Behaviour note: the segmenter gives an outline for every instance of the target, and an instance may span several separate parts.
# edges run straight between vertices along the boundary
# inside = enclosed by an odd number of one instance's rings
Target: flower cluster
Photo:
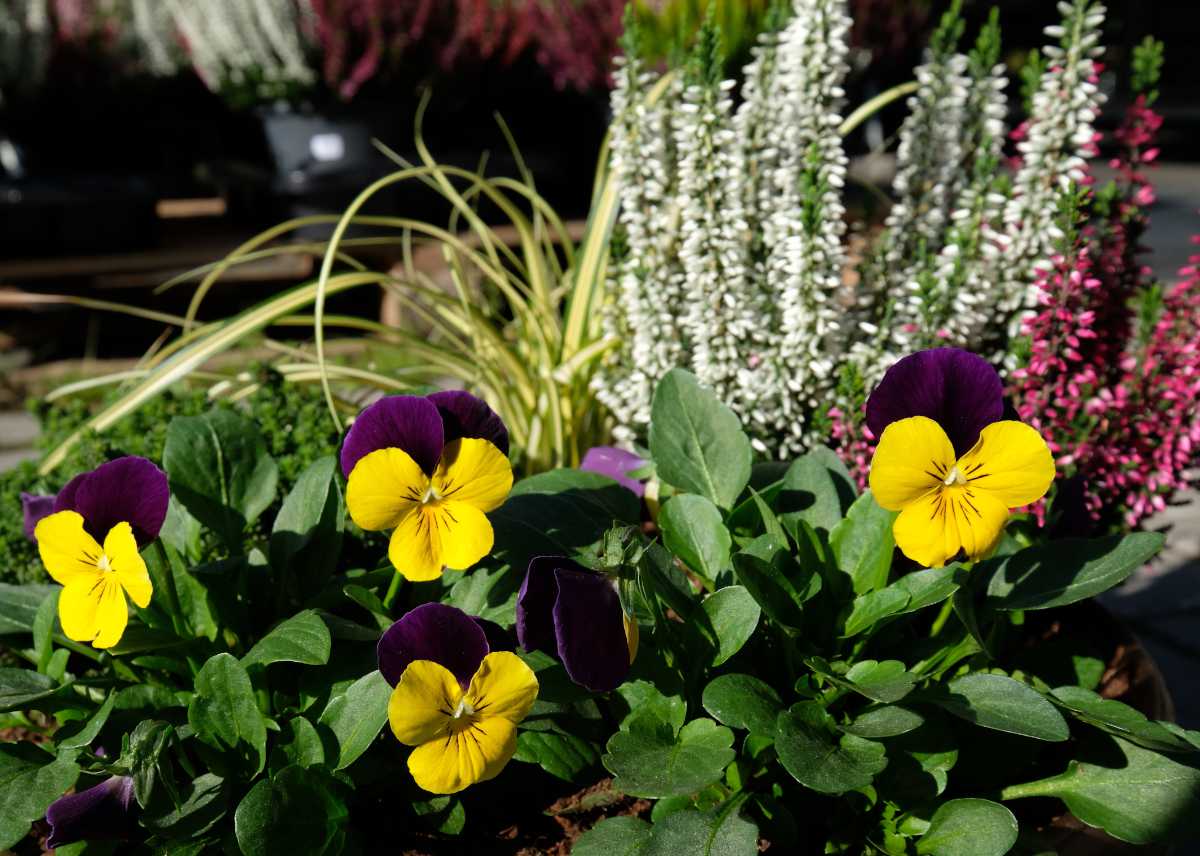
[[[849,371],[866,390],[879,381],[881,367],[919,346],[983,346],[997,363],[1006,360],[1016,317],[1028,309],[1035,268],[1049,263],[1053,230],[1044,228],[1063,188],[1080,178],[1085,157],[1093,152],[1092,122],[1100,103],[1094,57],[1104,9],[1090,0],[1059,4],[1064,24],[1047,28],[1049,63],[1034,99],[1034,115],[1024,127],[1020,171],[1010,187],[998,178],[1007,103],[997,18],[986,23],[969,53],[958,51],[964,29],[957,4],[945,15],[921,67],[898,151],[897,200],[878,245],[865,252],[858,271],[848,271],[843,200],[847,164],[840,132],[849,22],[842,4],[825,0],[793,0],[789,20],[774,19],[745,70],[741,106],[729,117],[728,85],[712,75],[657,83],[643,71],[636,34],[628,37],[614,95],[613,167],[620,180],[621,208],[607,331],[615,344],[593,386],[617,419],[619,440],[627,444],[645,433],[654,383],[671,367],[687,367],[713,388],[744,422],[757,450],[782,459],[829,440],[831,424],[840,423],[842,438],[862,435],[855,422],[864,399],[841,395],[842,377]],[[696,52],[709,72],[720,65],[706,55],[703,35]]]
[[[73,478],[54,498],[53,511],[35,522],[33,531],[43,563],[52,578],[64,587],[57,604],[64,635],[73,640],[91,643],[96,649],[110,648],[119,643],[128,623],[127,597],[142,609],[149,605],[153,587],[139,548],[156,539],[165,519],[168,505],[168,486],[165,474],[145,458],[125,457]],[[27,521],[47,509],[26,502]]]
[[[1003,419],[1003,386],[995,369],[979,356],[956,349],[945,348],[911,354],[891,367],[868,401],[867,422],[880,437],[871,465],[869,484],[876,501],[885,509],[900,512],[893,525],[896,542],[905,555],[926,567],[942,566],[963,550],[970,561],[987,556],[998,542],[1011,509],[1031,504],[1044,496],[1055,476],[1054,459],[1037,429],[1021,422]]]

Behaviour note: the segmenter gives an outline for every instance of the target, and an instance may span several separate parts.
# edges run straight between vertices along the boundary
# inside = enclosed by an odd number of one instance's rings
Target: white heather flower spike
[[[1054,221],[1061,192],[1084,178],[1095,135],[1094,124],[1104,100],[1096,81],[1097,69],[1093,54],[1099,40],[1105,7],[1089,0],[1058,4],[1064,18],[1062,26],[1047,28],[1047,35],[1060,40],[1059,46],[1047,46],[1043,51],[1049,62],[1033,100],[1024,138],[1017,146],[1022,161],[1004,217],[1007,248],[995,272],[1003,290],[998,296],[1000,313],[1006,328],[994,331],[992,339],[1000,344],[1018,331],[1022,317],[1034,307],[1037,293],[1035,278],[1038,265],[1048,261],[1054,251],[1054,239],[1045,227]]]

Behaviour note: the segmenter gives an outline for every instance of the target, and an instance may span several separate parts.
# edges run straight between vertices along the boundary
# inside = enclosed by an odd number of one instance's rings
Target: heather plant
[[[1102,835],[1133,843],[1180,841],[1199,834],[1200,736],[1100,694],[1106,656],[1063,634],[1057,647],[1026,644],[1090,597],[1122,581],[1162,546],[1156,532],[1028,545],[1014,518],[1058,477],[1047,443],[1032,425],[1004,418],[1001,378],[984,358],[953,348],[914,353],[888,369],[867,405],[879,443],[870,463],[870,490],[860,491],[833,452],[817,448],[783,465],[756,454],[736,415],[688,371],[671,369],[654,390],[646,460],[608,452],[588,457],[593,470],[558,469],[514,481],[507,425],[485,402],[463,391],[387,396],[358,413],[335,454],[313,460],[279,502],[279,467],[252,423],[224,408],[171,420],[160,459],[124,456],[73,476],[31,520],[45,581],[0,587],[0,639],[18,665],[0,667],[0,716],[42,736],[42,745],[0,742],[0,847],[33,853],[30,828],[68,855],[111,844],[122,852],[331,854],[401,849],[487,852],[517,844],[540,794],[579,791],[594,805],[631,806],[633,814],[591,820],[571,852],[712,852],[751,856],[766,846],[796,853],[979,856],[1044,852],[1055,816],[1069,814]],[[346,549],[348,520],[389,533],[360,564]],[[228,551],[214,562],[199,549],[211,537]]]
[[[1006,134],[1007,97],[999,18],[994,11],[967,51],[957,2],[944,15],[919,66],[898,136],[893,206],[855,264],[847,260],[841,125],[847,20],[841,3],[799,0],[769,25],[737,87],[721,79],[719,40],[713,31],[701,38],[683,72],[661,79],[646,63],[632,21],[613,96],[613,169],[622,193],[606,329],[614,344],[592,384],[617,421],[616,437],[626,445],[644,440],[655,381],[674,365],[690,368],[742,417],[757,449],[782,458],[829,442],[838,449],[861,485],[876,435],[864,420],[864,400],[885,366],[906,351],[942,345],[972,347],[1006,370],[1018,410],[1046,431],[1064,474],[1078,474],[1091,526],[1135,525],[1182,486],[1197,419],[1179,402],[1188,382],[1157,407],[1163,429],[1150,431],[1145,452],[1134,448],[1132,425],[1148,426],[1119,410],[1140,396],[1144,338],[1135,341],[1138,313],[1148,316],[1143,333],[1157,322],[1156,295],[1141,256],[1159,116],[1152,109],[1162,46],[1150,39],[1135,51],[1131,76],[1136,98],[1115,137],[1117,182],[1095,189],[1089,165],[1102,139],[1093,126],[1103,101],[1098,79],[1104,7],[1094,2],[1059,3],[1062,22],[1045,29],[1050,41],[1024,73],[1028,118]],[[1200,331],[1168,313],[1162,322],[1175,332],[1175,359],[1184,361]],[[655,83],[664,93],[651,108],[641,98]],[[1156,461],[1150,448],[1181,451]]]

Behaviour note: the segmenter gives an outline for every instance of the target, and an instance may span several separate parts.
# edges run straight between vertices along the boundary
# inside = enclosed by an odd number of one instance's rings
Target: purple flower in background
[[[507,457],[509,446],[508,432],[501,419],[484,401],[464,391],[443,391],[424,397],[405,395],[388,396],[367,407],[356,419],[348,431],[341,451],[340,460],[344,475],[348,478],[359,460],[374,451],[387,448],[403,449],[428,476],[434,473],[445,446],[459,439],[470,438],[487,440]]]
[[[126,776],[113,776],[104,782],[82,791],[61,797],[50,805],[46,813],[46,820],[52,829],[46,843],[48,847],[55,848],[79,841],[125,839],[134,831],[136,804],[133,798],[133,778]]]
[[[82,516],[85,530],[98,541],[102,541],[112,528],[123,521],[129,523],[139,546],[143,546],[157,537],[166,516],[169,499],[167,476],[147,458],[127,456],[106,463],[92,471],[75,476],[55,497],[53,512],[74,511]]]
[[[610,477],[640,497],[644,496],[644,484],[628,474],[644,466],[646,462],[633,453],[613,446],[598,446],[590,448],[585,454],[580,469],[597,473]]]
[[[912,416],[924,416],[937,422],[947,434],[957,455],[962,456],[975,445],[983,428],[1004,418],[1003,384],[996,370],[984,359],[973,353],[955,348],[939,348],[915,353],[901,359],[890,368],[868,399],[866,407],[866,424],[877,438],[889,424]]]
[[[37,523],[54,511],[55,495],[39,495],[20,492],[20,499],[22,504],[24,532],[29,541],[36,541],[34,533]]]
[[[620,685],[628,674],[637,647],[637,624],[626,619],[614,581],[605,575],[589,570],[563,557],[542,556],[532,559],[518,596],[516,611],[517,636],[522,647],[558,656],[572,681],[594,692],[609,691]]]

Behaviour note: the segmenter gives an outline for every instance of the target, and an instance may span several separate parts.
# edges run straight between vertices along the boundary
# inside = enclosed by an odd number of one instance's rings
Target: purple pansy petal
[[[905,357],[892,366],[868,399],[866,407],[866,424],[878,438],[891,422],[914,416],[925,416],[938,422],[951,440],[957,455],[962,455],[974,445],[982,428],[1001,419],[1003,414],[1003,384],[997,372],[986,360],[971,352],[954,348],[939,348],[915,353]]]
[[[500,417],[481,399],[465,391],[449,390],[432,394],[427,397],[437,408],[443,420],[446,444],[460,438],[481,438],[490,442],[507,456],[509,449],[509,439],[507,429]]]
[[[516,626],[518,642],[526,651],[539,650],[552,655],[556,653],[557,647],[552,614],[557,593],[557,584],[554,577],[556,567],[565,566],[574,567],[573,563],[561,557],[541,556],[531,560],[524,580],[519,591],[516,607]]]
[[[554,573],[559,591],[552,612],[559,656],[570,678],[576,683],[594,692],[605,692],[616,688],[626,677],[630,668],[630,653],[624,629],[623,614],[618,593],[611,579],[595,572],[559,567]]]
[[[54,511],[55,495],[39,495],[20,492],[23,514],[23,524],[26,537],[31,541],[35,541],[35,529],[38,522]]]
[[[80,841],[123,839],[129,836],[135,828],[133,778],[126,776],[113,776],[104,782],[82,791],[61,797],[50,805],[46,813],[46,819],[51,828],[46,846],[54,848]]]
[[[347,433],[342,447],[340,460],[344,475],[348,478],[358,460],[374,451],[385,448],[398,448],[408,453],[427,474],[432,474],[440,459],[444,445],[442,420],[436,406],[424,397],[403,395],[386,397],[372,404],[359,414]]]
[[[600,446],[589,449],[585,454],[580,469],[597,473],[610,477],[640,497],[644,496],[644,487],[643,483],[627,474],[644,466],[645,461],[631,452],[612,446]]]
[[[412,609],[385,631],[376,648],[380,671],[391,686],[396,686],[409,663],[419,659],[437,662],[452,672],[463,686],[467,686],[489,649],[485,632],[473,618],[457,608],[438,603],[427,603]]]
[[[102,541],[111,528],[121,522],[129,522],[139,545],[145,545],[157,537],[166,515],[169,498],[168,482],[165,473],[145,457],[127,456],[109,462],[71,480],[55,498],[54,511],[74,510],[84,518],[86,530],[98,541]]]

